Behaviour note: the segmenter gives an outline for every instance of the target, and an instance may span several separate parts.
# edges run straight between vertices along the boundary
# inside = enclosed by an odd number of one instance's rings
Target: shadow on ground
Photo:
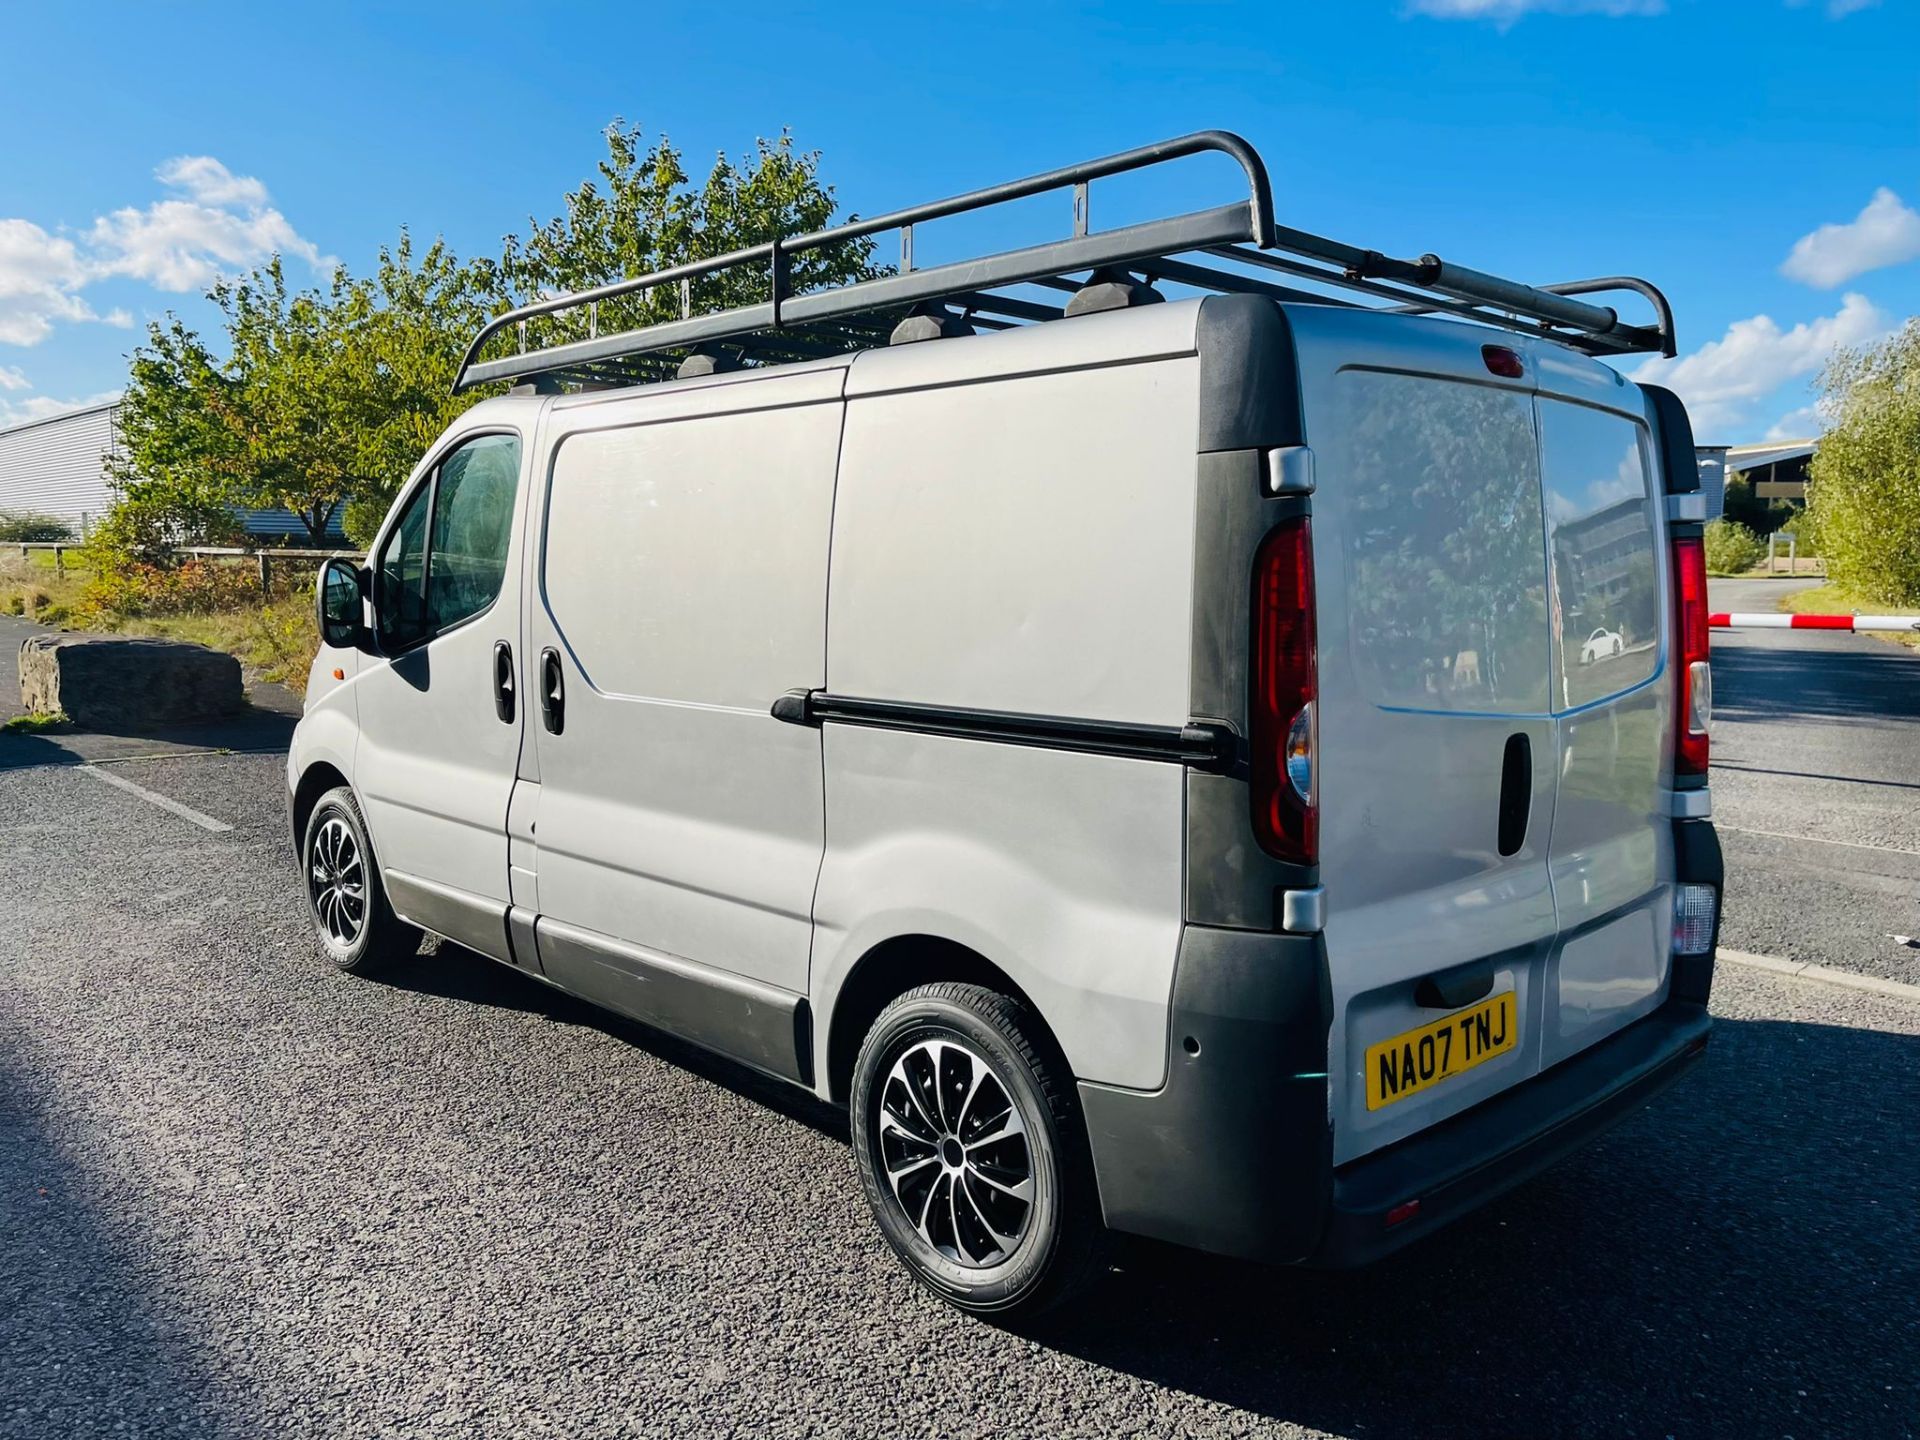
[[[1117,1267],[1084,1302],[1021,1329],[1034,1342],[1140,1378],[1269,1418],[1368,1437],[1911,1435],[1920,1425],[1920,1159],[1912,1133],[1920,1037],[1820,1025],[1721,1019],[1706,1062],[1641,1115],[1530,1186],[1370,1271],[1333,1273],[1262,1269],[1139,1242],[1122,1245]],[[602,1029],[845,1141],[845,1116],[793,1090],[448,945],[392,982],[458,1000],[527,1009]],[[1838,1093],[1847,1095],[1845,1131],[1835,1125]]]
[[[1883,721],[1890,716],[1910,716],[1920,711],[1920,667],[1913,654],[1888,644],[1862,650],[1822,648],[1796,651],[1766,645],[1716,646],[1712,656],[1716,697],[1716,719],[1758,721],[1790,718],[1808,721]]]
[[[672,1065],[723,1086],[844,1143],[850,1139],[846,1113],[785,1082],[771,1078],[656,1029],[577,998],[517,970],[501,965],[451,942],[429,936],[419,957],[378,978],[394,987],[454,1000],[541,1014],[560,1022],[590,1027],[616,1037]]]
[[[154,1302],[152,1284],[132,1256],[140,1242],[138,1209],[118,1205],[53,1142],[37,1098],[0,1047],[0,1269],[0,1436],[30,1437],[128,1435],[245,1436],[253,1429],[225,1412],[209,1383],[210,1370]]]
[[[289,747],[299,711],[251,706],[239,712],[207,721],[159,727],[129,728],[107,731],[85,728],[67,728],[33,734],[0,731],[0,770],[47,764],[96,762],[196,750],[285,752]]]

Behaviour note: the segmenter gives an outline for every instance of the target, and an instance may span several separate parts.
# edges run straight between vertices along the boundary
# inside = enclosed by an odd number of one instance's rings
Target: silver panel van
[[[963,1309],[1008,1313],[1069,1294],[1118,1231],[1265,1262],[1352,1266],[1385,1255],[1517,1184],[1639,1106],[1702,1054],[1723,875],[1706,786],[1710,692],[1698,483],[1687,416],[1672,394],[1627,382],[1604,358],[1674,346],[1660,292],[1629,278],[1536,289],[1426,256],[1407,262],[1275,224],[1265,168],[1241,139],[1210,131],[811,236],[793,237],[504,314],[475,339],[459,384],[513,386],[462,415],[402,489],[363,567],[332,561],[317,587],[323,639],[288,765],[291,829],[321,949],[347,971],[406,962],[425,930],[849,1108],[858,1177],[885,1239],[919,1280]],[[1101,231],[1087,223],[1091,181],[1209,154],[1237,164],[1245,195],[1217,208]],[[1075,196],[1072,237],[916,269],[915,227],[1052,190]],[[794,290],[795,255],[883,231],[903,238],[894,272],[829,291]],[[702,313],[696,282],[722,272],[763,277],[767,300]],[[634,328],[602,323],[624,297],[682,287],[679,315]],[[1612,291],[1653,312],[1642,324],[1591,298]]]

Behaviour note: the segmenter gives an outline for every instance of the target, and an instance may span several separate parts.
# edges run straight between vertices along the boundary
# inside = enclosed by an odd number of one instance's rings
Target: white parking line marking
[[[1715,823],[1718,830],[1800,842],[1871,850],[1908,855],[1920,856],[1920,851],[1907,848],[1863,842],[1848,842],[1805,835],[1735,826],[1722,823]]]
[[[89,764],[76,767],[81,773],[89,774],[106,783],[142,799],[210,832],[218,833],[232,831],[233,826],[138,785],[122,777]]]

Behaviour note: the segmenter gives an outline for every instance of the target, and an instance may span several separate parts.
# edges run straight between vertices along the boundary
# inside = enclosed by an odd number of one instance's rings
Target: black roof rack
[[[1676,354],[1672,312],[1664,294],[1643,279],[1619,276],[1534,287],[1451,263],[1431,254],[1405,261],[1276,223],[1267,168],[1247,140],[1212,129],[824,230],[795,235],[571,294],[543,298],[495,317],[471,341],[454,381],[455,392],[490,382],[536,377],[591,385],[628,384],[672,377],[685,353],[723,348],[751,363],[776,363],[885,345],[894,325],[917,305],[949,305],[982,329],[1058,320],[1066,312],[1046,294],[1076,291],[1087,274],[1117,268],[1202,291],[1252,293],[1290,301],[1359,306],[1409,314],[1441,313],[1561,343],[1591,355]],[[1209,151],[1237,160],[1247,184],[1244,200],[1109,230],[1089,229],[1090,182]],[[913,264],[915,226],[1070,187],[1074,195],[1072,237],[921,269]],[[793,259],[887,231],[900,233],[901,257],[897,272],[798,294],[792,284]],[[601,303],[678,286],[678,317],[609,334],[600,333]],[[695,315],[692,283],[726,273],[732,289],[756,271],[764,275],[761,300]],[[1626,324],[1614,308],[1575,298],[1610,292],[1636,292],[1653,308],[1652,324]],[[510,330],[518,331],[519,350],[482,360],[490,341]],[[554,340],[529,349],[529,322]]]

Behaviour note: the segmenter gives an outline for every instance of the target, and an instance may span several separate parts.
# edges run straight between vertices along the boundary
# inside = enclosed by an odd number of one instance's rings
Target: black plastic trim
[[[571,993],[786,1081],[812,1086],[812,1050],[804,1038],[810,1027],[810,1012],[803,997],[741,976],[720,972],[542,916],[535,921],[536,948],[545,978]]]
[[[1142,1092],[1082,1082],[1079,1086],[1105,1221],[1112,1228],[1241,1258],[1281,1263],[1302,1259],[1314,1249],[1329,1201],[1332,1146],[1326,1071],[1332,1000],[1324,945],[1319,935],[1288,935],[1188,926],[1182,936],[1171,1003],[1167,1079],[1159,1091]]]
[[[1721,918],[1724,907],[1724,859],[1713,823],[1703,819],[1676,819],[1673,828],[1676,882],[1711,885],[1718,894],[1714,930],[1705,954],[1673,956],[1670,994],[1674,999],[1704,1005],[1710,997]]]
[[[832,695],[821,691],[789,691],[774,701],[769,713],[787,723],[815,726],[832,723],[1185,764],[1204,769],[1224,768],[1231,760],[1235,739],[1226,726],[1202,722],[1176,727],[952,707]]]
[[[1436,1230],[1538,1174],[1640,1108],[1685,1073],[1703,1054],[1712,1024],[1703,1004],[1673,1000],[1606,1040],[1523,1083],[1413,1137],[1340,1168],[1334,1174],[1329,1218],[1310,1263],[1340,1269],[1370,1263]],[[1386,1218],[1396,1207],[1418,1200],[1418,1212],[1390,1228]]]
[[[1701,491],[1694,433],[1684,404],[1674,392],[1658,385],[1644,384],[1640,387],[1649,400],[1659,444],[1664,491],[1669,494],[1691,494]]]
[[[1292,329],[1283,309],[1267,297],[1244,294],[1211,295],[1201,300],[1195,343],[1200,357],[1199,425],[1197,450],[1201,453],[1294,446],[1305,443],[1299,380]]]

